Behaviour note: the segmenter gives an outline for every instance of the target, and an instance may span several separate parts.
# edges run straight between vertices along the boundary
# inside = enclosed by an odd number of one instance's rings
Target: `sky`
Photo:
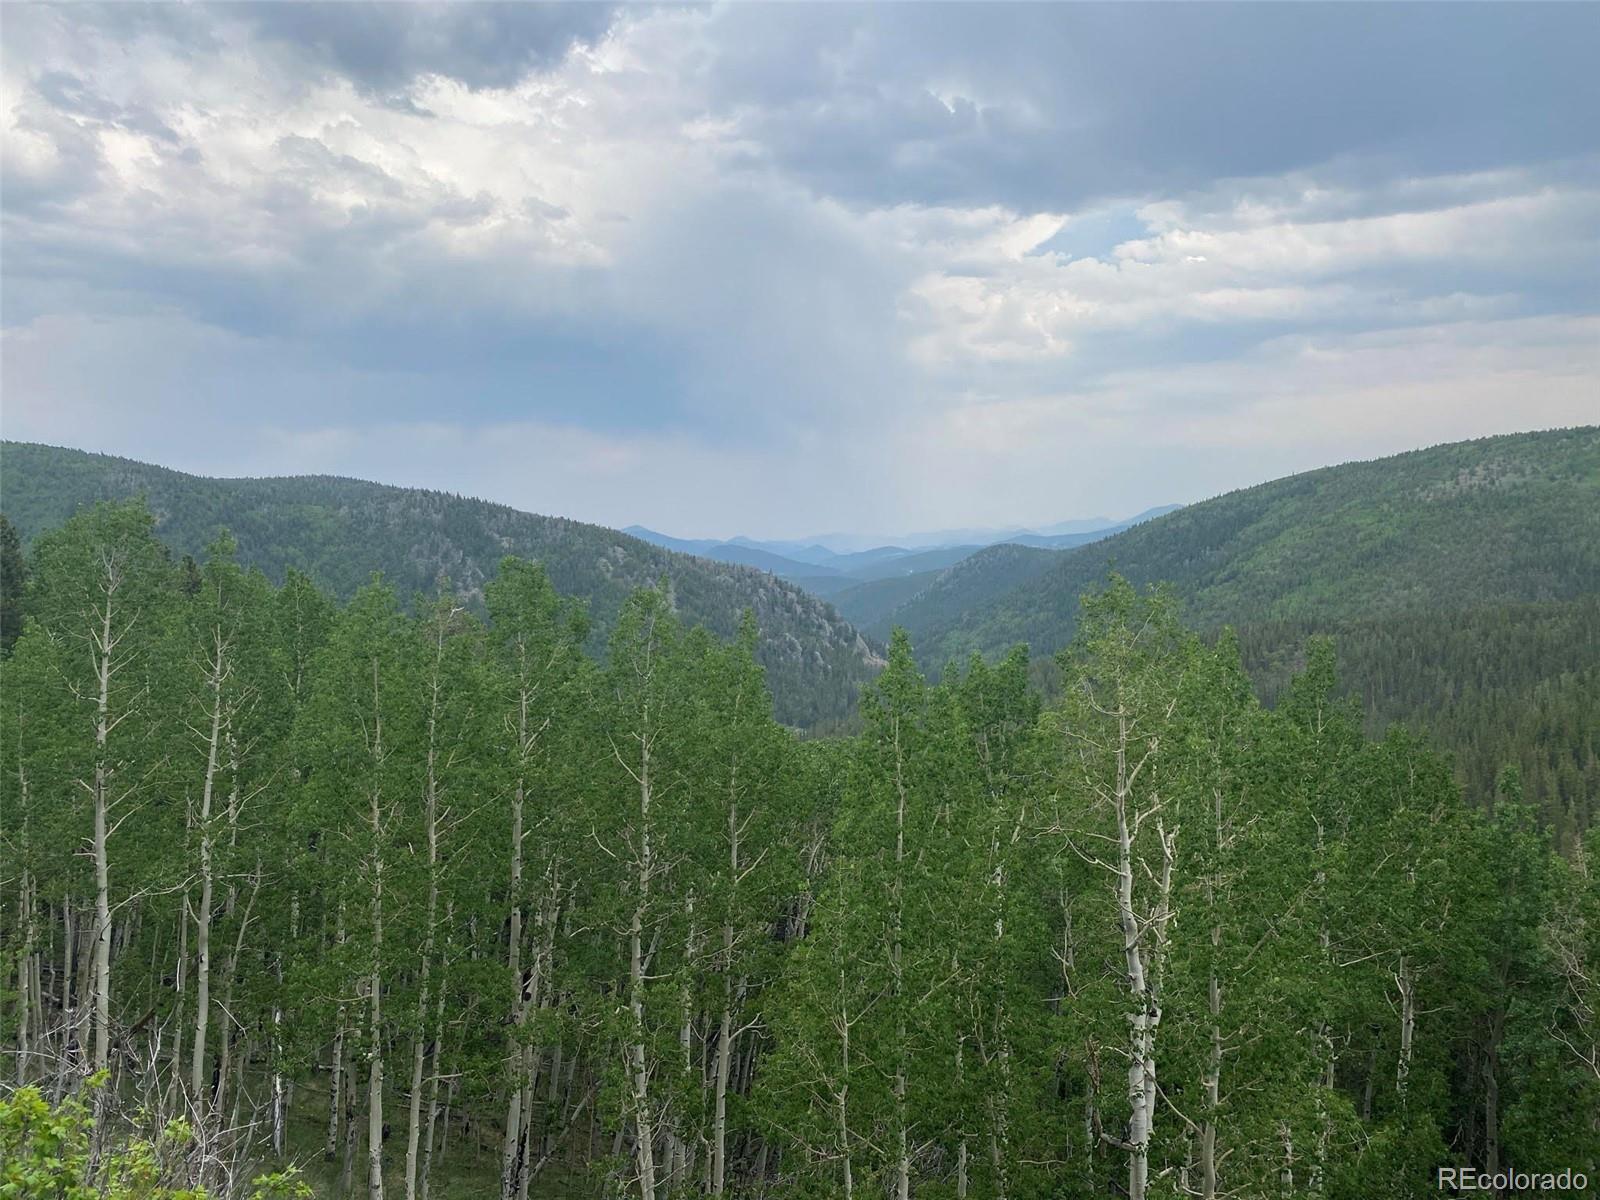
[[[216,5],[0,5],[0,432],[214,475],[331,473],[479,495],[538,512],[699,537],[1033,525],[1188,501],[1321,465],[1498,432],[1600,422],[1600,5],[720,4],[707,7],[242,3]]]

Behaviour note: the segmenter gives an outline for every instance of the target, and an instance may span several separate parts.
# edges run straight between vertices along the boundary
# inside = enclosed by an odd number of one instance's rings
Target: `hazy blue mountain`
[[[744,538],[722,541],[675,538],[638,525],[626,527],[622,532],[664,548],[713,560],[750,566],[796,582],[838,575],[838,571],[833,568],[784,556]]]
[[[848,571],[850,577],[863,582],[902,578],[933,573],[958,563],[982,547],[975,545],[963,545],[910,552],[866,562]]]
[[[687,554],[703,555],[710,549],[724,543],[715,539],[687,539],[672,537],[636,524],[625,527],[620,532],[657,546]]]

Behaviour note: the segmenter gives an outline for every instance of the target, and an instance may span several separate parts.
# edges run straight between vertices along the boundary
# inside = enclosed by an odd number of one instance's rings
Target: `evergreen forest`
[[[468,601],[444,579],[401,592],[379,575],[336,597],[293,566],[269,580],[224,532],[191,557],[168,548],[146,503],[101,501],[22,541],[0,526],[0,887],[1,1197],[416,1199],[718,1196],[864,1200],[1437,1196],[1439,1167],[1600,1174],[1600,836],[1593,819],[1595,676],[1562,671],[1569,637],[1594,638],[1594,605],[1482,609],[1478,639],[1548,684],[1549,710],[1495,726],[1458,765],[1388,718],[1415,690],[1404,657],[1431,635],[1420,615],[1302,639],[1292,610],[1270,637],[1195,632],[1169,589],[1104,571],[1082,588],[1071,636],[1048,662],[977,653],[926,679],[907,634],[895,631],[849,736],[807,737],[775,718],[757,610],[721,633],[685,619],[669,586],[634,586],[599,628],[542,563],[505,556]],[[1432,718],[1485,730],[1500,676],[1459,659],[1461,684]],[[1347,697],[1339,653],[1394,678]],[[1561,823],[1529,801],[1530,786],[1573,789]]]

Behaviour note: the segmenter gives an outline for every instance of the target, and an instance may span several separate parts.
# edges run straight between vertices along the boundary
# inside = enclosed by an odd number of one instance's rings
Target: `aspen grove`
[[[109,1195],[129,1143],[150,1147],[150,1187],[262,1196],[294,1173],[320,1195],[386,1197],[973,1197],[1404,1197],[1436,1194],[1436,1167],[1600,1172],[1600,836],[1556,853],[1510,767],[1489,800],[1463,798],[1446,762],[1413,734],[1364,737],[1361,712],[1335,697],[1335,647],[1316,639],[1271,709],[1258,703],[1233,640],[1191,634],[1169,595],[1110,578],[1083,605],[1051,705],[1030,689],[1026,651],[950,665],[930,683],[897,632],[850,737],[806,738],[774,721],[750,619],[730,643],[678,619],[670,580],[633,594],[597,656],[582,609],[556,593],[539,564],[508,557],[482,592],[401,597],[376,578],[339,606],[293,569],[279,586],[240,565],[225,534],[201,563],[172,558],[140,503],[88,508],[29,547],[21,630],[0,667],[0,883],[4,888],[0,1158],[42,1162],[40,1112],[86,1112],[81,1180]]]

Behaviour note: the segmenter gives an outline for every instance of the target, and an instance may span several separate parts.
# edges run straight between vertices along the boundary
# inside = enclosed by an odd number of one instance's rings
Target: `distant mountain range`
[[[1010,544],[1046,549],[1062,549],[1085,545],[1179,508],[1176,504],[1150,509],[1122,522],[1099,519],[1066,521],[1037,530],[962,530],[910,535],[893,544],[859,546],[866,540],[859,535],[830,534],[797,541],[761,541],[743,536],[722,540],[676,538],[636,524],[622,532],[664,548],[717,561],[752,566],[799,584],[816,595],[828,597],[843,614],[878,612],[884,594],[909,596],[919,590],[903,581],[917,579],[930,584],[936,575],[991,545]],[[893,583],[888,589],[865,586],[878,583]]]
[[[407,599],[416,592],[430,592],[442,575],[471,603],[506,554],[543,562],[557,590],[587,602],[598,648],[626,596],[638,587],[668,580],[680,615],[724,637],[733,635],[746,608],[755,611],[761,633],[760,652],[781,721],[804,727],[839,719],[851,710],[858,690],[881,662],[875,649],[827,603],[785,579],[748,565],[680,554],[604,527],[527,513],[458,495],[324,476],[247,479],[209,479],[121,458],[26,443],[0,442],[0,506],[26,539],[66,521],[77,509],[100,500],[145,496],[157,520],[157,533],[175,552],[201,556],[220,528],[227,527],[238,541],[241,560],[280,580],[287,567],[299,568],[336,595],[347,596],[378,571]]]

